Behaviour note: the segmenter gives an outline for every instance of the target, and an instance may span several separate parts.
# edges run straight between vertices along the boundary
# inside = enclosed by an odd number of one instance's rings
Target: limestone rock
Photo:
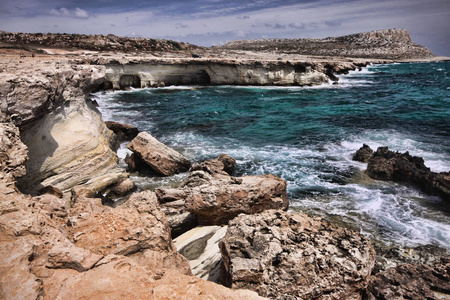
[[[209,182],[198,186],[192,187],[186,201],[186,206],[187,210],[194,213],[197,217],[199,224],[212,225],[218,225],[225,224],[240,213],[253,214],[269,209],[287,209],[289,205],[286,189],[286,181],[274,175],[246,176],[238,178],[231,177],[228,175],[218,175],[211,177]],[[207,177],[207,173],[203,171],[194,171],[185,181],[192,182],[193,178],[202,178]]]
[[[426,265],[410,264],[400,265],[395,268],[390,268],[383,272],[370,277],[367,291],[367,299],[450,299],[450,263],[448,260],[445,262],[441,262],[430,265]]]
[[[431,194],[437,195],[445,200],[450,201],[450,172],[437,173],[431,172],[430,169],[425,166],[423,158],[410,155],[408,152],[402,153],[394,152],[389,150],[388,147],[379,147],[372,157],[369,161],[366,173],[372,178],[382,180],[390,180],[410,183],[418,187],[424,191]]]
[[[218,283],[219,281],[221,256],[218,244],[225,235],[227,230],[227,226],[204,226],[202,227],[197,227],[188,231],[174,239],[174,243],[178,250],[189,262],[192,271],[194,275],[200,278]]]
[[[358,150],[357,151],[353,157],[353,160],[367,163],[371,158],[373,154],[373,150],[368,146],[369,145],[363,144],[363,146]]]
[[[246,288],[255,291],[260,295],[275,299],[360,299],[375,263],[375,252],[368,239],[355,232],[345,228],[333,226],[319,218],[312,218],[303,214],[285,212],[270,210],[254,215],[240,215],[229,223],[227,234],[220,244],[223,261],[221,279],[225,285],[234,288]]]
[[[188,159],[181,154],[163,144],[157,140],[147,132],[140,132],[136,138],[132,140],[130,144],[128,144],[128,148],[136,154],[139,158],[143,159],[150,168],[159,174],[165,176],[173,175],[179,173],[189,170],[191,164]]]
[[[51,268],[70,269],[74,269],[81,272],[86,271],[92,268],[99,261],[104,257],[102,255],[94,254],[89,251],[85,249],[76,247],[69,243],[66,245],[58,244],[48,251],[48,261],[46,267]]]

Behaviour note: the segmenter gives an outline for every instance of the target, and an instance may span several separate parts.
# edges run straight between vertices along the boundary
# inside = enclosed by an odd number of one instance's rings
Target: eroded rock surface
[[[430,265],[409,264],[401,265],[395,268],[391,268],[370,278],[368,286],[367,299],[428,299],[450,299],[450,263],[448,260],[445,262],[441,262]]]
[[[445,200],[450,201],[450,172],[435,173],[425,166],[423,158],[409,155],[409,152],[402,153],[390,151],[387,147],[379,147],[369,159],[369,149],[363,146],[355,156],[358,156],[364,152],[364,160],[368,160],[368,166],[366,172],[371,178],[382,180],[388,180],[411,183],[425,192],[433,195],[437,195]]]
[[[375,252],[368,239],[353,231],[345,228],[333,226],[319,218],[312,218],[303,214],[285,212],[270,210],[254,215],[240,215],[229,223],[227,234],[220,244],[223,261],[221,279],[225,285],[234,288],[244,288],[256,291],[260,295],[275,299],[360,299],[367,284],[367,280],[375,264]]]
[[[165,145],[157,140],[147,132],[142,132],[128,144],[128,148],[136,155],[145,162],[145,164],[160,175],[167,176],[187,171],[191,165],[190,161],[180,153]]]

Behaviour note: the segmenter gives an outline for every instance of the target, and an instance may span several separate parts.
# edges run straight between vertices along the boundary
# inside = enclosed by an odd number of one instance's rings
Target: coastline
[[[273,82],[263,82],[272,67],[308,66],[322,78],[331,79],[334,74],[343,74],[371,63],[419,62],[448,61],[450,58],[441,57],[413,60],[390,60],[303,56],[273,53],[265,54],[250,52],[239,53],[231,52],[226,56],[220,56],[214,51],[204,53],[205,58],[189,58],[189,53],[163,53],[146,57],[131,54],[115,53],[57,51],[53,49],[53,54],[40,54],[30,57],[28,51],[18,50],[1,54],[0,92],[3,124],[13,124],[21,130],[20,135],[29,148],[28,157],[32,159],[35,172],[32,179],[61,189],[65,198],[60,200],[53,198],[43,201],[43,196],[37,196],[37,188],[30,190],[34,197],[26,196],[14,186],[16,181],[22,175],[24,162],[13,162],[1,170],[2,226],[9,229],[2,233],[5,250],[11,247],[24,247],[21,262],[6,255],[5,265],[23,268],[31,264],[33,271],[23,271],[27,279],[30,295],[42,294],[42,288],[31,282],[40,277],[43,269],[49,269],[51,281],[45,281],[43,289],[47,297],[64,294],[70,288],[66,283],[64,291],[52,291],[51,284],[80,277],[77,272],[92,274],[118,262],[132,266],[133,270],[129,275],[137,274],[143,278],[146,272],[154,272],[151,278],[162,277],[166,280],[194,281],[202,292],[226,289],[191,279],[184,260],[174,251],[164,214],[158,211],[155,196],[137,194],[135,198],[142,197],[146,203],[152,203],[152,209],[144,208],[162,222],[150,221],[162,231],[158,233],[170,242],[166,244],[155,238],[154,248],[163,247],[164,251],[156,255],[143,251],[133,252],[151,239],[143,240],[139,246],[125,247],[116,252],[96,249],[89,246],[89,240],[78,242],[78,236],[93,234],[88,228],[96,228],[101,231],[102,226],[92,223],[91,217],[118,219],[128,212],[141,221],[143,204],[135,199],[128,205],[115,211],[107,209],[79,195],[80,189],[86,189],[101,192],[128,175],[118,169],[116,155],[110,150],[112,134],[105,126],[97,110],[87,98],[91,92],[109,87],[108,66],[133,66],[145,64],[153,65],[208,65],[212,63],[248,69],[233,74],[248,84],[242,74],[256,66],[263,69],[257,77],[261,85],[290,85],[278,78]],[[53,239],[44,251],[34,254],[33,250],[23,246],[24,237],[34,240],[42,239],[45,231]],[[22,214],[24,219],[34,220],[37,216],[48,223],[43,229],[29,229],[13,224],[18,214]],[[144,260],[141,255],[170,261],[165,269],[160,266],[148,266],[146,270],[135,264]],[[162,83],[169,84],[168,77],[143,80],[145,72],[132,70],[132,74],[140,74],[140,87]],[[230,297],[242,299],[257,299],[255,294],[235,294],[230,290]],[[310,81],[296,81],[306,85],[318,84],[324,81],[314,79]],[[74,253],[72,257],[64,258],[65,248],[71,248]],[[46,146],[53,145],[51,150],[41,154],[43,139]],[[92,276],[111,276],[110,269]],[[158,279],[147,283],[155,289],[158,285]],[[80,212],[86,213],[86,219],[74,218]],[[25,186],[31,182],[25,177],[20,185]],[[27,257],[35,257],[39,258],[24,263]],[[59,245],[58,239],[65,241],[68,246]],[[84,256],[81,262],[76,261],[81,252]],[[119,232],[116,239],[122,239],[124,232]],[[65,144],[71,133],[74,140]],[[17,282],[9,281],[10,286],[18,286]],[[60,230],[65,235],[76,238],[61,237]],[[150,220],[142,221],[142,227],[147,228],[145,223]],[[367,280],[370,272],[361,276]],[[82,230],[76,224],[85,224]],[[370,249],[367,256],[374,256]],[[119,227],[108,227],[119,231]],[[77,149],[78,153],[74,154],[72,149]],[[12,158],[15,152],[7,155]],[[81,266],[74,270],[73,265]],[[208,69],[210,75],[215,71]],[[86,136],[80,134],[84,129]],[[84,207],[76,206],[82,202]],[[371,270],[370,262],[366,267]]]

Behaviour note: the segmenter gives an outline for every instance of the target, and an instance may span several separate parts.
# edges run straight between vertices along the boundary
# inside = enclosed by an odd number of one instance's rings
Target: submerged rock
[[[165,145],[157,140],[147,132],[142,132],[128,144],[128,148],[146,164],[151,169],[161,175],[168,176],[183,172],[188,171],[191,165],[190,161],[180,153]],[[138,169],[143,166],[137,165]]]
[[[303,214],[270,210],[254,215],[241,215],[229,222],[227,234],[220,244],[223,262],[221,272],[221,279],[224,285],[234,288],[244,288],[256,291],[259,295],[275,299],[360,299],[375,263],[375,251],[368,239],[353,231],[342,227],[333,226],[319,218],[312,218]]]

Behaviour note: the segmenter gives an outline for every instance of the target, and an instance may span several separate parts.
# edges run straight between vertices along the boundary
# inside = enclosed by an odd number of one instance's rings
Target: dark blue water
[[[346,223],[365,234],[387,243],[411,246],[422,244],[434,244],[450,249],[450,208],[438,198],[425,195],[413,187],[401,184],[373,180],[362,174],[367,165],[351,161],[352,154],[365,143],[373,147],[386,146],[395,151],[408,151],[413,155],[422,156],[427,166],[437,172],[450,170],[450,63],[415,63],[372,66],[362,71],[340,77],[339,85],[324,85],[317,87],[237,87],[231,86],[209,87],[175,87],[96,94],[104,119],[129,123],[149,132],[161,141],[178,150],[194,161],[212,158],[224,152],[238,160],[237,175],[272,173],[287,180],[291,209],[325,217],[334,221]],[[145,179],[134,176],[142,188],[153,188],[160,185],[174,186],[186,175],[182,174],[171,178]],[[124,156],[125,150],[121,149],[118,156]]]

